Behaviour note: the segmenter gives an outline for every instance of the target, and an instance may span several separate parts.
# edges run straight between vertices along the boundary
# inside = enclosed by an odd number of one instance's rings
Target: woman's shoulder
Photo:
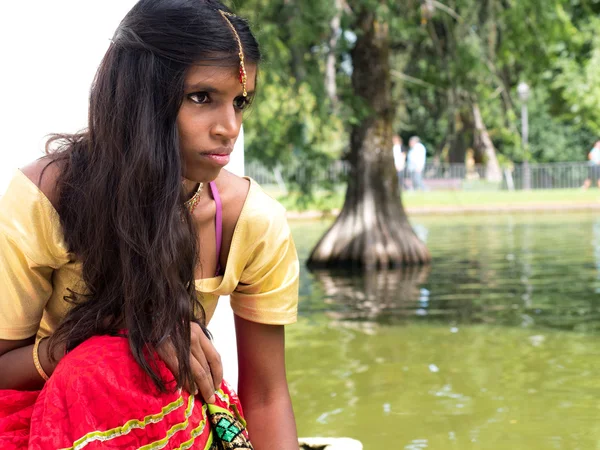
[[[274,216],[286,216],[285,208],[276,200],[266,193],[258,183],[249,177],[241,177],[222,170],[222,173],[216,181],[218,189],[222,199],[224,215],[230,214],[236,221],[242,216],[250,215],[255,217],[259,216],[264,219],[268,219]]]
[[[57,181],[61,173],[60,163],[48,156],[44,156],[21,168],[20,171],[26,177],[39,189],[55,208],[58,203],[58,194]]]
[[[243,209],[250,191],[251,185],[248,179],[236,175],[223,169],[215,181],[217,189],[223,205],[224,220],[233,219],[236,221]]]
[[[267,230],[277,229],[281,230],[287,228],[286,210],[278,201],[267,194],[257,182],[250,178],[237,176],[228,172],[220,181],[221,185],[226,185],[226,192],[223,206],[224,220],[228,213],[231,221],[236,222],[236,230],[248,239],[257,238],[264,235]]]
[[[240,216],[250,214],[255,216],[259,215],[266,219],[275,216],[285,216],[286,212],[284,207],[275,199],[265,192],[258,182],[248,177],[241,177],[228,172],[221,181],[221,184],[226,185],[227,191],[229,193],[228,198],[231,204],[238,208]]]
[[[286,210],[281,203],[270,195],[255,181],[251,179],[249,179],[251,186],[247,201],[248,201],[248,208],[256,214],[271,218],[277,217],[278,218],[284,218],[286,215]]]
[[[38,265],[56,266],[69,260],[58,214],[52,202],[56,200],[56,181],[59,174],[54,164],[50,164],[50,159],[42,159],[17,170],[5,193],[0,199],[0,234],[5,245],[14,246]],[[0,248],[4,252],[8,247]],[[44,170],[47,165],[48,169]]]
[[[278,245],[290,239],[290,230],[287,220],[286,209],[275,199],[265,192],[261,186],[254,180],[248,179],[250,186],[247,198],[244,207],[240,216],[239,232],[242,240],[246,242],[250,248],[256,245],[261,246],[267,242],[267,241],[274,245]]]

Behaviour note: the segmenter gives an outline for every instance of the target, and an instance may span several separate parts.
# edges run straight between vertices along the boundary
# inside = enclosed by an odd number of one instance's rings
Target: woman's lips
[[[229,163],[230,159],[230,154],[226,153],[222,154],[214,153],[201,153],[200,156],[209,160],[218,165],[223,166],[227,165]]]

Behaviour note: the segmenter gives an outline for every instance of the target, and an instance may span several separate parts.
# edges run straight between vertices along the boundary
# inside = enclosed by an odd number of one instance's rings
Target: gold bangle
[[[36,369],[39,374],[44,381],[48,381],[49,377],[44,370],[40,363],[39,358],[39,346],[41,342],[41,341],[46,338],[43,338],[36,341],[33,347],[33,361]]]

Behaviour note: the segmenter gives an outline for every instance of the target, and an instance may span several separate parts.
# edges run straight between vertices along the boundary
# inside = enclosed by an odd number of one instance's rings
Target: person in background
[[[589,174],[588,178],[584,181],[583,189],[588,189],[594,182],[600,189],[600,141],[597,141],[592,149],[588,154],[589,166]]]
[[[402,151],[402,138],[398,135],[393,135],[393,156],[396,170],[398,176],[399,188],[403,190],[404,184],[404,174],[406,163],[406,153]]]
[[[426,148],[421,142],[420,137],[414,136],[409,139],[409,149],[407,157],[407,167],[412,183],[412,190],[424,190],[425,188],[423,182],[423,174],[426,162]]]

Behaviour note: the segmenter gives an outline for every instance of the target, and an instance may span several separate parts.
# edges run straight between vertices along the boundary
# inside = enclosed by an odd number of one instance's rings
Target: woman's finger
[[[159,356],[176,378],[179,374],[179,366],[178,361],[174,347],[169,337],[166,341],[156,348],[156,350]]]
[[[191,360],[195,361],[196,365],[192,366],[192,372],[198,388],[201,393],[209,392],[211,397],[215,392],[215,386],[213,381],[210,367],[206,359],[203,351],[199,342],[193,342],[191,348]],[[208,402],[208,398],[203,395],[203,398]]]
[[[198,389],[198,394],[208,403],[215,403],[215,389],[212,383],[212,378],[209,372],[207,372],[200,362],[193,356],[190,359],[190,363],[195,382]]]
[[[208,364],[214,387],[219,388],[223,379],[223,370],[221,358],[219,354],[211,341],[197,324],[193,324],[196,328],[192,328],[192,336],[196,338],[199,341],[202,352],[207,363]]]
[[[168,340],[155,349],[161,359],[174,376],[176,379],[179,375],[179,364],[175,349],[170,339]],[[195,385],[190,385],[188,381],[183,387],[187,392],[193,395],[197,394],[197,389]]]
[[[219,388],[223,380],[223,370],[222,361],[219,353],[218,353],[211,340],[210,340],[205,336],[201,338],[202,346],[207,362],[210,367],[214,385],[217,388]]]
[[[195,323],[190,324],[191,330],[190,365],[193,380],[191,385],[183,385],[184,389],[194,395],[200,394],[204,400],[210,403],[214,403],[214,396],[216,389],[220,387],[223,377],[223,370],[220,356],[211,341],[205,334],[201,327]],[[166,365],[176,378],[179,376],[179,366],[177,354],[171,340],[167,339],[164,343],[157,347],[157,352]]]

